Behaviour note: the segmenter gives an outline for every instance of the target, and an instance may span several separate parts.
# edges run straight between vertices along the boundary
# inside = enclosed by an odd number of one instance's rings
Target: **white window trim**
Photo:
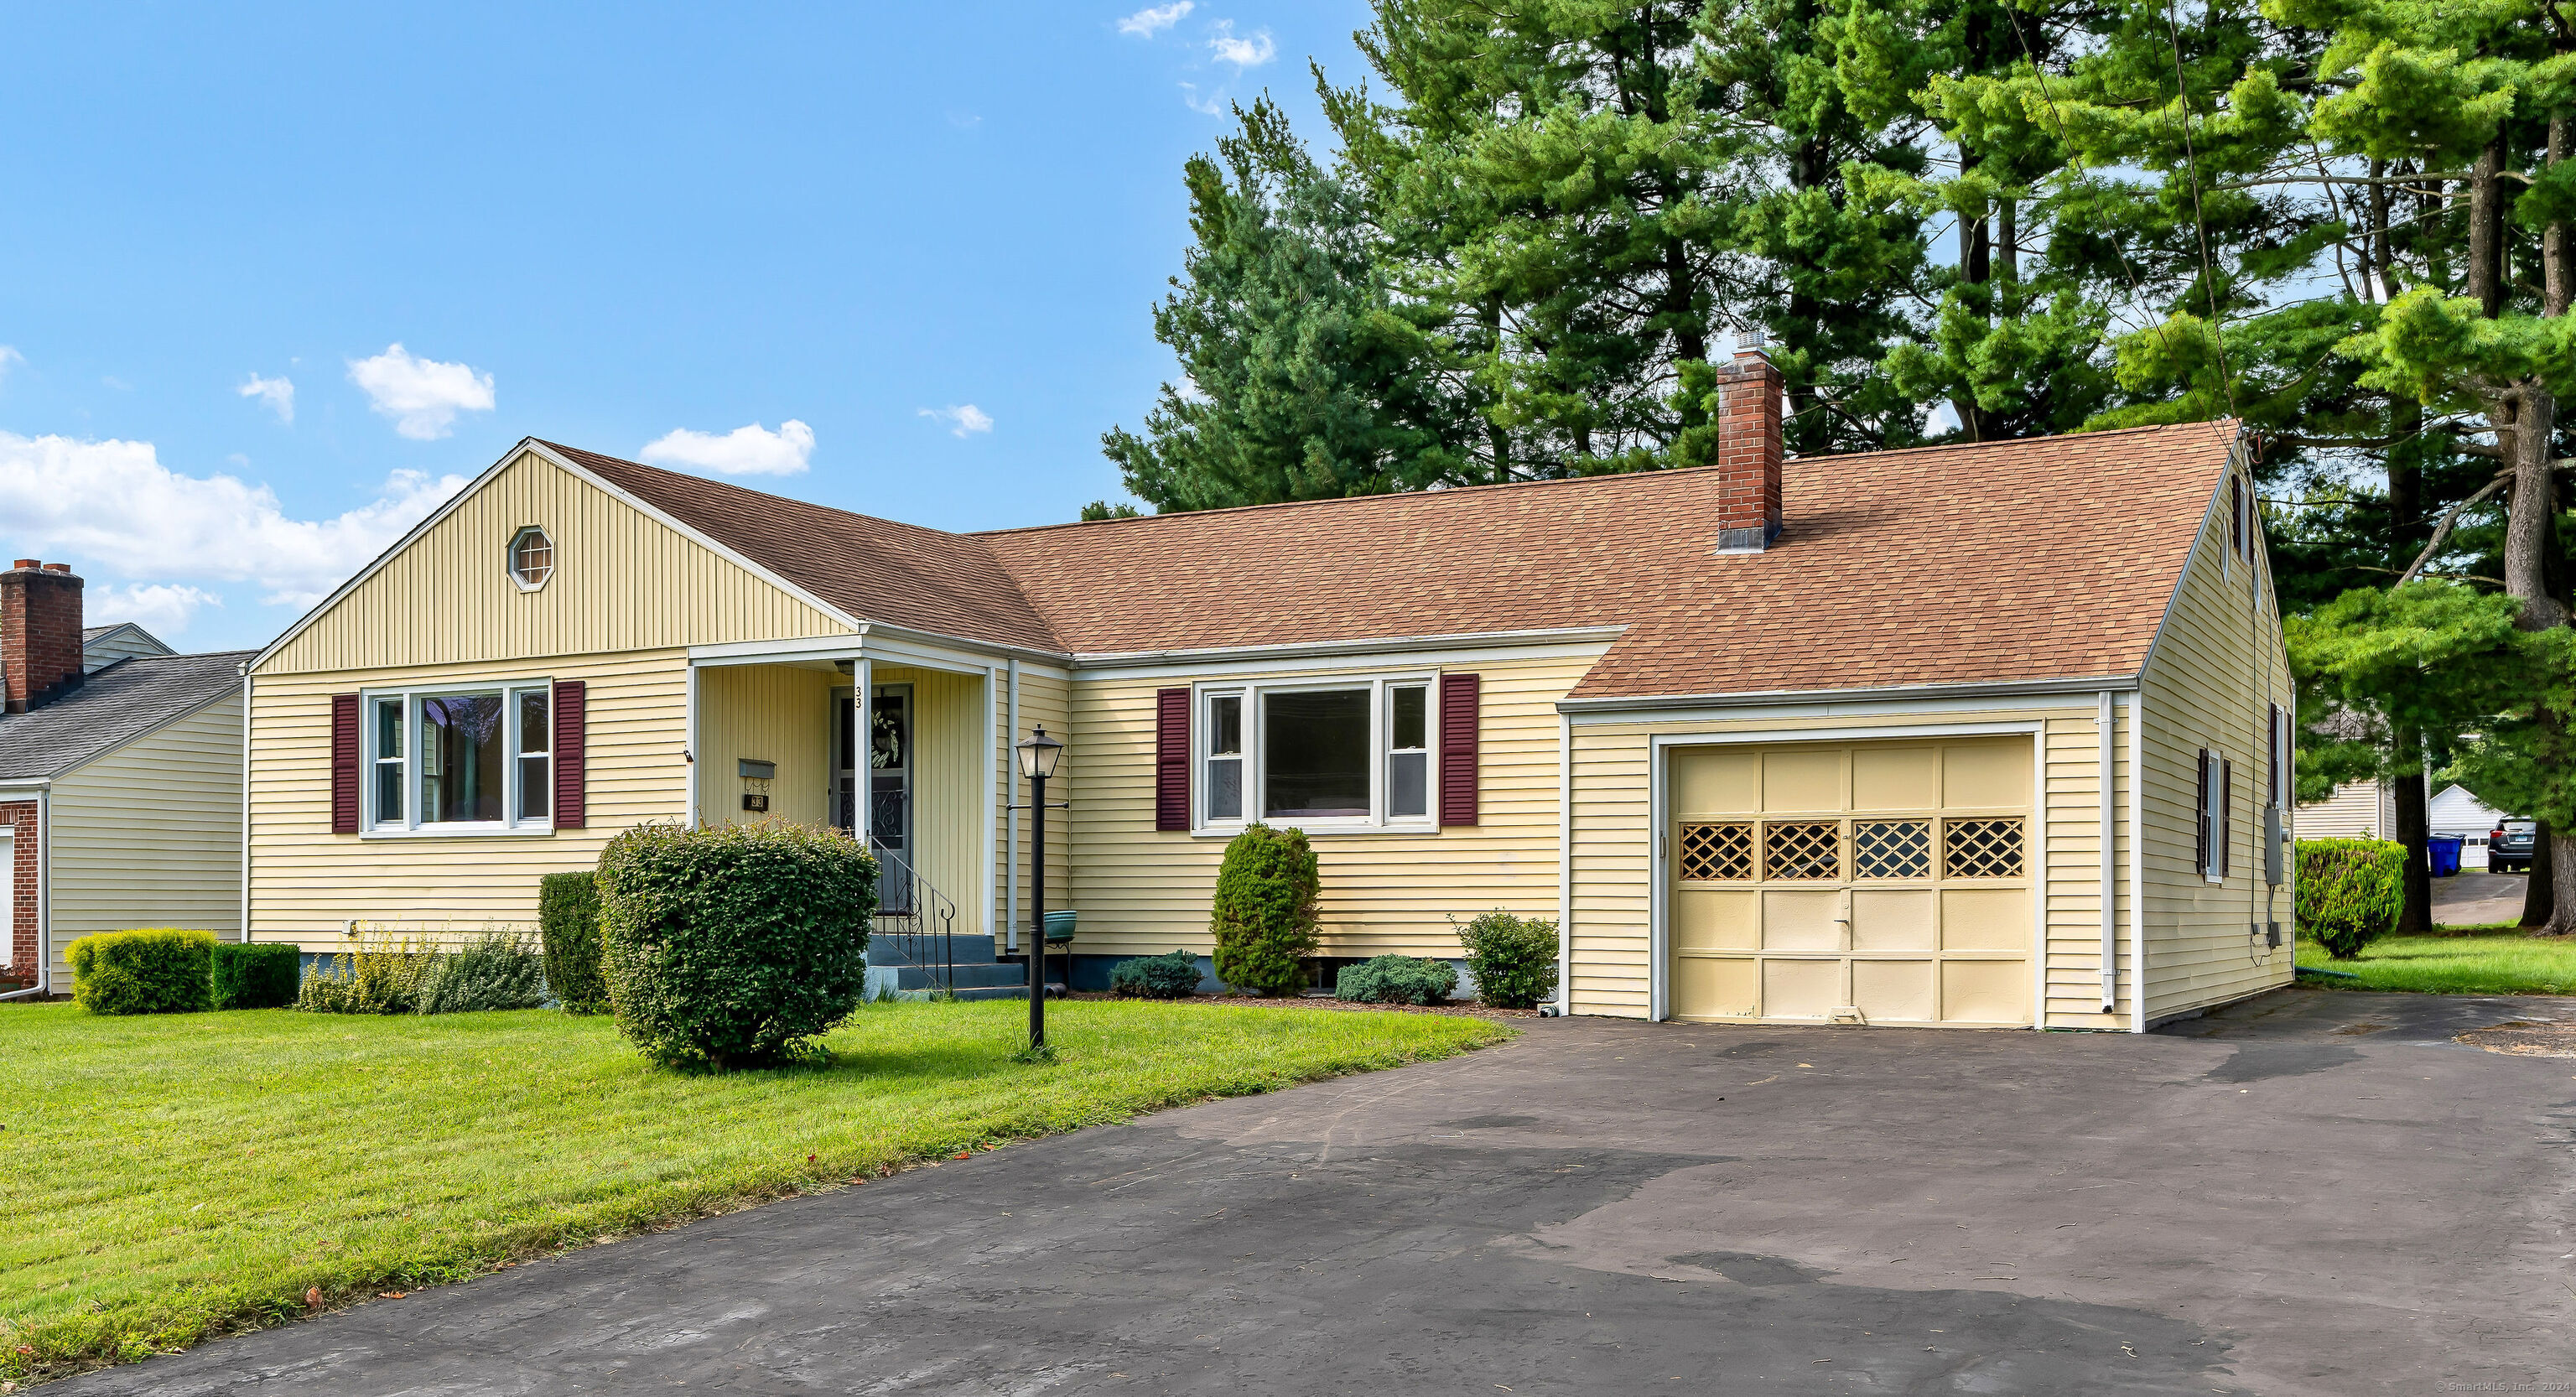
[[[1384,674],[1300,675],[1295,677],[1202,682],[1193,686],[1191,717],[1191,769],[1192,835],[1230,838],[1254,822],[1316,834],[1437,833],[1440,791],[1440,713],[1437,671],[1405,671]],[[1371,769],[1368,816],[1295,819],[1263,817],[1267,775],[1261,700],[1267,694],[1363,689],[1369,693]],[[1421,816],[1387,816],[1392,706],[1389,689],[1416,685],[1426,689],[1425,811]],[[1214,821],[1207,815],[1208,705],[1211,697],[1242,696],[1243,819]]]
[[[2228,807],[2232,802],[2232,791],[2227,789],[2227,760],[2221,748],[2211,746],[2203,749],[2200,759],[2204,766],[2200,779],[2209,794],[2202,817],[2207,823],[2204,860],[2199,871],[2208,885],[2222,885],[2228,881],[2228,842],[2232,837]]]
[[[560,569],[560,546],[552,537],[551,532],[542,525],[530,524],[515,530],[504,548],[504,573],[520,593],[534,593],[542,590]],[[549,560],[546,576],[533,584],[520,577],[516,557],[521,542],[532,534],[544,537],[547,543]]]
[[[504,699],[504,812],[521,808],[522,767],[515,699],[532,690],[546,694],[549,744],[545,752],[550,782],[556,770],[553,736],[555,699],[551,679],[538,678],[483,682],[428,683],[396,688],[362,689],[360,699],[363,786],[360,794],[362,839],[522,837],[553,834],[553,802],[549,800],[542,818],[506,818],[502,821],[432,822],[422,820],[420,745],[423,725],[419,717],[422,698],[493,694]],[[377,820],[375,775],[379,758],[376,704],[394,698],[403,704],[402,739],[404,818],[397,824]]]

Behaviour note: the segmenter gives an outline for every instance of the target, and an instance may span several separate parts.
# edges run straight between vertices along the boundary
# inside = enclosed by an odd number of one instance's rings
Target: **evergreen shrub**
[[[2392,841],[2336,838],[2298,841],[2295,848],[2297,922],[2301,931],[2323,946],[2333,960],[2357,959],[2365,946],[2394,929],[2402,912],[2406,846]]]
[[[1177,999],[1189,996],[1195,991],[1201,979],[1197,958],[1189,951],[1177,949],[1161,955],[1122,960],[1113,967],[1110,978],[1112,991],[1120,996],[1159,999]]]
[[[565,1011],[574,1014],[608,1013],[610,1006],[601,967],[600,902],[595,873],[586,871],[545,875],[540,881],[538,909],[546,986]]]
[[[293,1005],[299,992],[301,954],[298,947],[289,943],[219,943],[212,952],[211,1007],[217,1010],[273,1008]]]
[[[640,825],[612,839],[599,862],[603,972],[618,1027],[647,1057],[665,1064],[728,1068],[809,1056],[819,1038],[860,1006],[864,993],[870,921],[876,905],[877,863],[856,842],[832,830],[781,823],[693,828],[670,824]]]
[[[1302,978],[1302,960],[1316,948],[1320,886],[1318,861],[1304,832],[1254,823],[1241,832],[1227,845],[1216,886],[1211,917],[1216,977],[1229,986],[1257,993],[1280,994],[1295,990]]]
[[[153,927],[96,934],[72,941],[65,954],[75,976],[74,1000],[93,1014],[116,1015],[204,1011],[210,1007],[213,949],[219,942],[211,931]]]
[[[1335,998],[1350,1002],[1427,1005],[1445,1002],[1457,987],[1457,968],[1444,961],[1417,958],[1391,953],[1340,969],[1336,981]]]
[[[1477,916],[1457,931],[1481,1003],[1491,1007],[1527,1009],[1552,996],[1558,981],[1558,946],[1555,922],[1546,919],[1517,917],[1500,909]]]

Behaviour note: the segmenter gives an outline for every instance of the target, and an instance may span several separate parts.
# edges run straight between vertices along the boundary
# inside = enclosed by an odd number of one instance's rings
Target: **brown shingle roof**
[[[1761,555],[1715,554],[1715,477],[1706,471],[1677,471],[1305,503],[958,535],[867,518],[562,448],[568,456],[854,615],[936,633],[1086,654],[1619,625],[1629,628],[1575,690],[1578,697],[1735,693],[2096,677],[2139,670],[2231,449],[2232,427],[2198,424],[2013,442],[1794,460],[1785,467],[1784,535]]]

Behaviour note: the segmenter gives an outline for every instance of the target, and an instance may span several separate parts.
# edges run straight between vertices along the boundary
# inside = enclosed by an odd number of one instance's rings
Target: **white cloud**
[[[255,398],[264,402],[276,415],[281,423],[291,424],[294,419],[294,401],[295,389],[291,380],[283,376],[272,379],[253,373],[237,391],[243,398]]]
[[[166,640],[185,632],[200,607],[222,605],[219,595],[199,588],[180,584],[114,584],[95,587],[84,585],[84,620],[88,625],[110,625],[132,621]]]
[[[1195,7],[1194,0],[1174,0],[1170,4],[1146,8],[1117,21],[1117,29],[1123,34],[1149,38],[1162,30],[1172,26],[1192,12]]]
[[[678,428],[644,447],[639,454],[647,462],[730,474],[790,475],[805,472],[815,444],[814,430],[800,420],[788,419],[773,433],[756,422],[721,435]]]
[[[1276,50],[1272,36],[1267,29],[1257,31],[1248,38],[1238,38],[1232,34],[1232,21],[1220,21],[1213,25],[1209,47],[1218,61],[1231,64],[1240,69],[1264,64],[1275,58]]]
[[[25,357],[12,346],[0,345],[0,379],[5,379],[12,366],[23,366],[26,362]]]
[[[1225,101],[1222,91],[1201,99],[1195,84],[1182,81],[1179,85],[1183,92],[1185,104],[1193,110],[1209,115],[1224,115]]]
[[[970,403],[939,409],[923,408],[918,410],[918,415],[949,423],[952,435],[962,439],[974,434],[989,433],[993,428],[995,419]]]
[[[494,379],[488,372],[479,374],[465,363],[449,363],[415,357],[398,341],[373,358],[348,361],[349,379],[367,393],[376,412],[394,420],[399,435],[418,440],[434,440],[448,436],[458,412],[492,410],[495,406]]]
[[[373,500],[329,519],[303,520],[288,518],[273,491],[230,475],[186,476],[165,467],[150,442],[77,440],[59,436],[28,438],[0,431],[0,518],[8,519],[11,542],[24,556],[72,556],[127,577],[156,581],[174,578],[250,581],[265,589],[264,602],[304,607],[316,602],[468,482],[460,476],[396,470],[379,488]]]

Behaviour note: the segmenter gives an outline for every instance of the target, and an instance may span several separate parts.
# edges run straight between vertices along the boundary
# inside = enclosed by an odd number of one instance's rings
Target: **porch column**
[[[872,660],[862,652],[853,662],[854,696],[850,753],[853,761],[853,797],[852,828],[854,837],[864,849],[869,847],[872,794],[870,723],[872,696]]]

